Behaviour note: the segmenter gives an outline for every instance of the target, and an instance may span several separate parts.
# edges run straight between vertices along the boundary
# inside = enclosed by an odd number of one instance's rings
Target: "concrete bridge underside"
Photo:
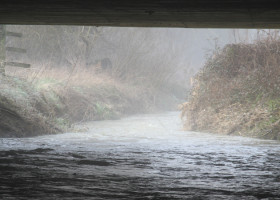
[[[37,24],[43,25],[47,24],[58,25],[84,25],[107,26],[126,26],[149,27],[169,27],[204,28],[280,28],[280,11],[279,0],[136,0],[43,0],[0,0],[0,24]]]

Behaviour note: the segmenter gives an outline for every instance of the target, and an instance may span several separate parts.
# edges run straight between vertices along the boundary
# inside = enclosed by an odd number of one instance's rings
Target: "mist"
[[[99,59],[108,58],[112,61],[113,67],[118,68],[114,71],[120,71],[120,68],[145,68],[149,67],[155,70],[162,68],[171,68],[170,73],[174,74],[173,79],[179,82],[183,87],[189,87],[189,79],[205,64],[206,55],[210,52],[215,49],[217,45],[222,46],[229,43],[237,43],[243,41],[253,41],[255,30],[211,29],[193,29],[171,28],[130,28],[108,27],[62,26],[17,26],[13,25],[6,28],[9,30],[22,33],[24,37],[20,39],[8,38],[7,43],[9,45],[27,49],[27,54],[23,55],[18,55],[14,53],[8,53],[7,58],[12,61],[18,61],[31,64],[33,68],[41,68],[45,67],[52,68],[66,68],[70,69],[75,65],[81,68],[92,64]]]
[[[280,193],[280,78],[280,32],[276,30],[154,28],[134,28],[75,26],[38,26],[0,25],[0,199],[183,199],[279,199]]]

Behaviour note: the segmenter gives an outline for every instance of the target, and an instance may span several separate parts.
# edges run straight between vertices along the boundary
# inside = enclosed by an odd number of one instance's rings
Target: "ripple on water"
[[[271,199],[280,199],[280,146],[278,141],[261,140],[248,138],[214,135],[205,133],[185,132],[181,131],[181,126],[178,112],[156,115],[145,115],[132,117],[121,120],[96,122],[89,123],[81,125],[89,127],[89,131],[85,133],[68,133],[56,135],[50,135],[32,138],[10,139],[0,139],[0,198],[5,199],[122,199]]]

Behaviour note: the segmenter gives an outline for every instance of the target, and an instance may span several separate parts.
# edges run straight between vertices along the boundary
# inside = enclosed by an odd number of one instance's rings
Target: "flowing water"
[[[181,130],[182,125],[179,118],[179,113],[168,113],[157,115],[141,115],[115,121],[108,121],[92,122],[82,125],[89,128],[87,132],[79,133],[68,133],[30,138],[12,139],[0,139],[0,199],[247,199],[280,199],[280,143],[276,141],[252,139],[243,137],[223,136],[203,133],[185,132]]]

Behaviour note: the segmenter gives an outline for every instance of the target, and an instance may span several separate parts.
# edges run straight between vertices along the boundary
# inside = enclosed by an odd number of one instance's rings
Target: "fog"
[[[11,61],[18,61],[31,64],[33,68],[40,68],[45,67],[60,68],[62,67],[71,68],[76,65],[81,68],[94,63],[97,59],[109,58],[113,64],[113,68],[119,68],[114,71],[120,71],[130,68],[152,68],[155,70],[162,68],[168,69],[170,73],[174,74],[173,79],[179,82],[185,87],[189,87],[189,78],[195,74],[204,64],[206,55],[210,52],[215,49],[217,45],[222,46],[229,43],[248,42],[252,41],[255,37],[256,30],[218,29],[193,29],[171,28],[130,28],[108,27],[60,26],[13,26],[7,26],[7,29],[15,32],[19,32],[23,34],[23,38],[19,39],[8,37],[7,41],[7,45],[27,49],[27,55],[20,55],[8,52],[7,58]]]
[[[0,25],[0,199],[179,199],[280,199],[280,142],[280,119],[280,60],[279,56],[280,42],[279,31],[271,30],[140,28],[97,27],[81,26],[32,26]]]

